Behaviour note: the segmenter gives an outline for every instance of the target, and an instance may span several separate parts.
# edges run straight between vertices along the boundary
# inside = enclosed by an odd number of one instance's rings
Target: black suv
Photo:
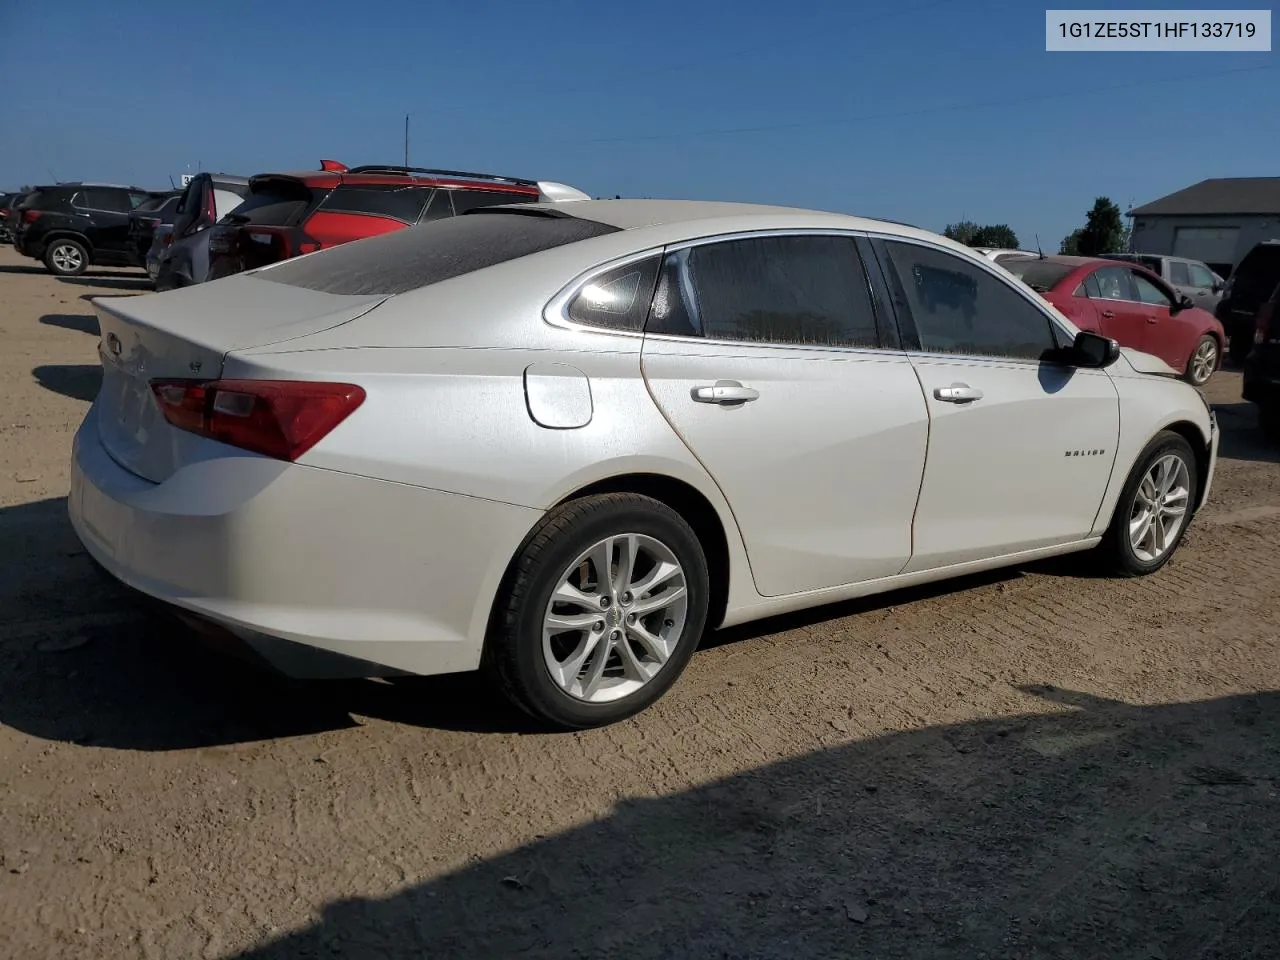
[[[1280,241],[1268,240],[1257,244],[1244,256],[1228,278],[1215,313],[1231,341],[1231,359],[1239,364],[1244,361],[1255,341],[1256,319],[1259,310],[1268,300],[1280,279]]]
[[[115,185],[74,182],[38,187],[22,201],[13,219],[14,246],[20,254],[43,261],[50,272],[62,276],[80,275],[91,265],[116,266],[142,266],[129,233],[129,214],[144,201],[158,194],[138,188]]]
[[[1270,241],[1256,245],[1234,271],[1228,281],[1225,313],[1238,323],[1242,333],[1247,325],[1251,348],[1244,362],[1243,398],[1258,405],[1260,425],[1271,437],[1280,441],[1280,242]],[[1219,314],[1225,325],[1227,317]]]

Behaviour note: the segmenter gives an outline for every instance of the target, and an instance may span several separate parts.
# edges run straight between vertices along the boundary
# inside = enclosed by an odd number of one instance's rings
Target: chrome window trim
[[[643,340],[647,335],[642,331],[631,331],[579,323],[569,318],[568,306],[584,286],[603,274],[635,262],[681,250],[709,244],[735,240],[785,236],[827,236],[886,240],[913,244],[964,260],[954,251],[942,245],[899,234],[861,229],[824,228],[767,228],[763,229],[719,233],[650,247],[599,263],[579,273],[547,302],[543,310],[543,319],[549,325],[570,331]],[[977,354],[942,353],[881,347],[859,347],[839,345],[813,345],[691,337],[674,334],[648,334],[647,338],[661,342],[692,342],[753,349],[784,350],[806,353],[828,353],[869,354],[897,358],[911,356],[932,359],[1039,367],[1041,361],[1014,357],[999,357]],[[978,265],[993,278],[1012,290],[1046,318],[1052,329],[1060,334],[1064,342],[1070,342],[1074,336],[1036,299],[1001,275],[1002,268],[986,258],[976,255],[967,261]]]
[[[579,323],[569,318],[568,311],[569,304],[585,285],[604,273],[656,255],[664,257],[671,253],[704,245],[737,240],[789,236],[830,236],[851,239],[866,235],[865,231],[835,228],[767,228],[755,230],[732,231],[704,236],[651,247],[601,263],[579,274],[548,302],[543,311],[543,319],[553,326],[573,331],[652,340],[659,342],[696,343],[757,350],[784,350],[805,353],[824,353],[871,354],[902,359],[905,355],[903,350],[880,347],[781,343],[770,341],[748,341],[673,334],[646,334],[642,331],[628,331]]]

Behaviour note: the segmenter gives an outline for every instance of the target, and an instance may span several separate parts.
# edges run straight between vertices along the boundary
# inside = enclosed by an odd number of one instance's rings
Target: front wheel
[[[613,723],[645,709],[670,688],[691,658],[705,626],[709,603],[709,574],[702,546],[685,520],[664,504],[646,496],[621,493],[590,496],[559,506],[545,517],[516,555],[497,602],[486,650],[486,664],[510,699],[533,716],[562,728],[576,729]]]
[[[1194,453],[1185,438],[1170,431],[1163,431],[1152,440],[1137,461],[1121,493],[1110,528],[1100,547],[1108,565],[1121,575],[1138,576],[1153,573],[1168,562],[1184,535],[1196,504],[1198,477]]]
[[[1220,351],[1217,339],[1211,335],[1204,335],[1199,340],[1188,361],[1185,377],[1188,382],[1197,387],[1202,386],[1207,382],[1218,367]]]
[[[48,271],[59,276],[78,276],[85,272],[89,264],[88,252],[84,245],[77,241],[69,239],[59,239],[51,242],[46,251],[44,261]]]

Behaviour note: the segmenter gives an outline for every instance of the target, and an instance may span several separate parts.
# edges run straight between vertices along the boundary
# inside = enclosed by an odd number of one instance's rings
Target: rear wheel
[[[67,239],[56,239],[46,249],[44,261],[48,270],[56,275],[63,276],[77,276],[84,273],[90,263],[86,247],[78,241]]]
[[[1207,382],[1218,367],[1220,351],[1217,339],[1211,335],[1204,335],[1199,340],[1188,361],[1185,377],[1189,383],[1195,386],[1202,386]]]
[[[561,728],[580,728],[610,724],[645,709],[670,688],[691,658],[707,621],[709,579],[705,556],[694,532],[676,512],[653,498],[621,493],[591,496],[560,506],[546,517],[518,553],[497,602],[486,652],[487,665],[509,697],[531,715]]]
[[[1169,430],[1157,435],[1139,457],[1121,493],[1110,528],[1101,546],[1102,554],[1109,566],[1122,575],[1137,576],[1153,573],[1169,561],[1184,535],[1196,502],[1198,478],[1194,453],[1185,438]]]

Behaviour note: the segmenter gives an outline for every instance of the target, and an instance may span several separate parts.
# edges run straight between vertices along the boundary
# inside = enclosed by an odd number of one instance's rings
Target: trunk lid
[[[100,297],[93,300],[101,332],[99,354],[103,368],[102,386],[96,401],[100,438],[106,450],[121,466],[148,480],[160,483],[193,457],[202,440],[170,426],[162,416],[149,384],[155,379],[218,379],[226,355],[234,350],[265,346],[327,330],[359,317],[388,298],[380,295],[341,296],[270,283],[248,277],[236,277],[161,294],[131,297]]]

